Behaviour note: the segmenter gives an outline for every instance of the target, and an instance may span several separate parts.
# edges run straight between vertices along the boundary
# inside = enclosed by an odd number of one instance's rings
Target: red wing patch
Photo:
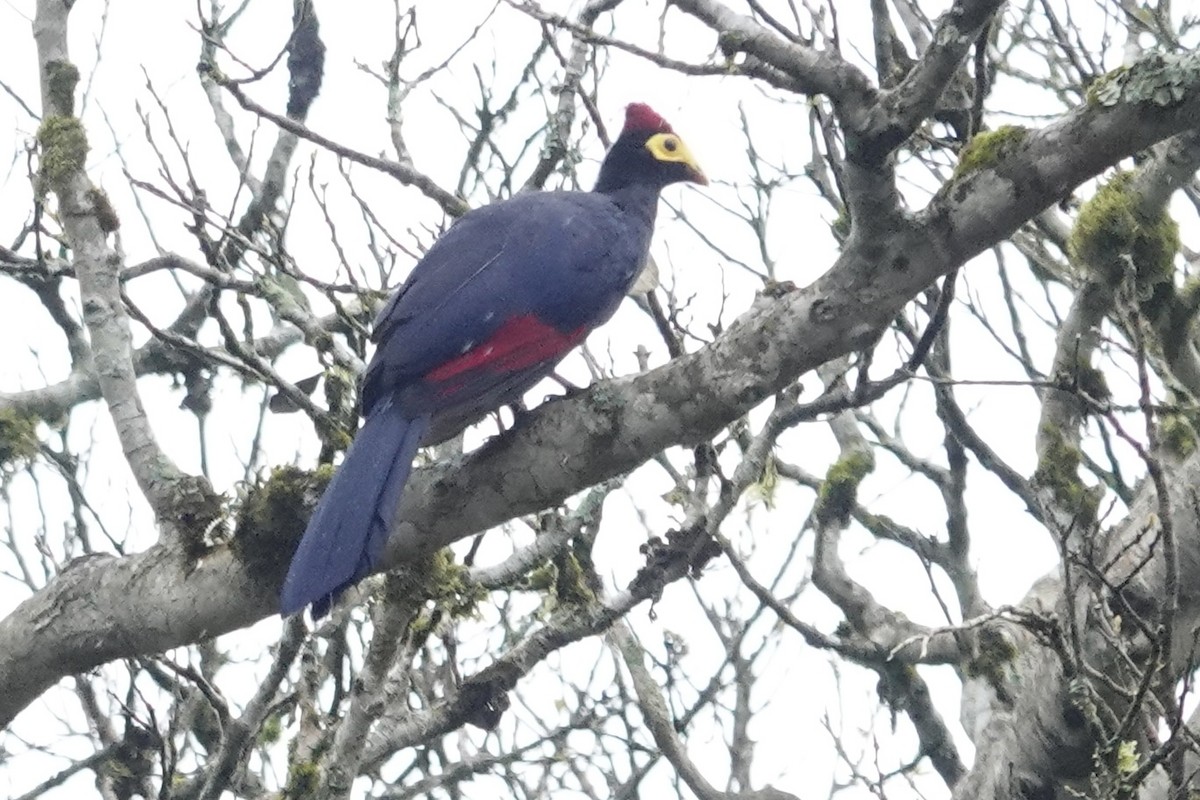
[[[490,338],[425,374],[425,378],[435,383],[442,383],[480,369],[503,373],[520,371],[560,357],[585,339],[588,332],[587,326],[565,333],[541,321],[531,314],[511,318],[501,325]]]

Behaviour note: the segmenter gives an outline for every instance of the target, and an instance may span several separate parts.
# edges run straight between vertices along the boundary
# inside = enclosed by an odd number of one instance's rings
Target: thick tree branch
[[[990,20],[993,14],[1004,4],[1004,0],[959,0],[940,18],[931,43],[913,68],[895,88],[885,93],[882,102],[897,126],[892,138],[899,137],[896,144],[905,139],[924,121],[932,115],[946,87],[959,69],[972,45],[976,42],[980,31]]]
[[[1139,631],[1135,608],[1149,613],[1169,580],[1159,537],[1149,530],[1161,506],[1149,481],[1123,522],[1105,536],[1093,560],[1105,566],[1103,579],[1118,589],[1097,597],[1054,578],[1041,581],[1022,605],[1059,611],[1061,621],[1037,631],[1013,627],[1015,660],[1003,667],[1003,679],[995,682],[1006,691],[1003,701],[989,700],[989,721],[975,737],[976,761],[967,777],[955,789],[955,798],[989,797],[998,800],[1021,800],[1033,796],[1064,800],[1090,791],[1103,719],[1124,714],[1137,699],[1131,690],[1139,678],[1156,669],[1156,653]],[[1200,458],[1193,457],[1169,473],[1171,521],[1184,574],[1192,574],[1200,560],[1200,506],[1194,486],[1200,485]],[[1163,684],[1174,687],[1176,678],[1193,669],[1195,631],[1200,622],[1200,591],[1192,581],[1180,585],[1179,608],[1172,618],[1174,650],[1160,667],[1167,672]],[[1069,620],[1061,618],[1062,612],[1080,614],[1081,642],[1080,663],[1091,667],[1089,686],[1066,655]],[[1123,642],[1128,652],[1114,652],[1114,634],[1108,622],[1109,607],[1124,609]],[[1135,742],[1143,733],[1136,728],[1128,734]]]
[[[789,41],[750,17],[736,13],[715,0],[675,0],[674,5],[699,19],[719,34],[718,44],[728,58],[744,52],[795,80],[793,88],[806,94],[828,96],[838,108],[844,122],[854,129],[865,127],[866,116],[876,104],[878,94],[866,75],[832,51],[820,51],[805,45]]]
[[[177,490],[186,477],[157,445],[138,391],[129,321],[120,294],[121,257],[109,246],[99,207],[99,192],[84,172],[87,143],[82,124],[74,115],[74,92],[79,73],[70,62],[66,39],[70,5],[59,0],[39,0],[34,28],[38,51],[45,119],[38,135],[42,148],[42,179],[56,195],[65,235],[71,247],[73,263],[80,285],[85,323],[90,335],[93,365],[100,389],[109,408],[121,446],[136,479],[162,527],[163,534],[173,539],[178,533]]]

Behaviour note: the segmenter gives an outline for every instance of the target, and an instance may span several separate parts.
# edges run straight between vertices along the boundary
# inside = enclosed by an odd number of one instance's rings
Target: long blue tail
[[[292,615],[311,603],[314,618],[323,617],[341,592],[368,574],[381,557],[391,523],[421,440],[429,429],[429,415],[408,419],[393,403],[389,402],[373,410],[358,433],[320,501],[293,557],[281,592],[280,611],[283,616]]]

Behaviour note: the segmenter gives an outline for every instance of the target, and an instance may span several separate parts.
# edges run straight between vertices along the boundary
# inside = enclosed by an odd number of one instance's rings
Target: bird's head
[[[672,183],[684,181],[707,185],[708,180],[683,140],[659,114],[645,104],[633,103],[627,107],[624,127],[602,164],[597,190],[604,191],[635,183],[648,183],[660,188]]]

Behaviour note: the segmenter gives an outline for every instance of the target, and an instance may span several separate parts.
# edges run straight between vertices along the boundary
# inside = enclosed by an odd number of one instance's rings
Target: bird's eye
[[[663,146],[665,150],[669,152],[673,152],[677,150],[678,145],[678,141],[672,138],[668,138],[663,141]]]

